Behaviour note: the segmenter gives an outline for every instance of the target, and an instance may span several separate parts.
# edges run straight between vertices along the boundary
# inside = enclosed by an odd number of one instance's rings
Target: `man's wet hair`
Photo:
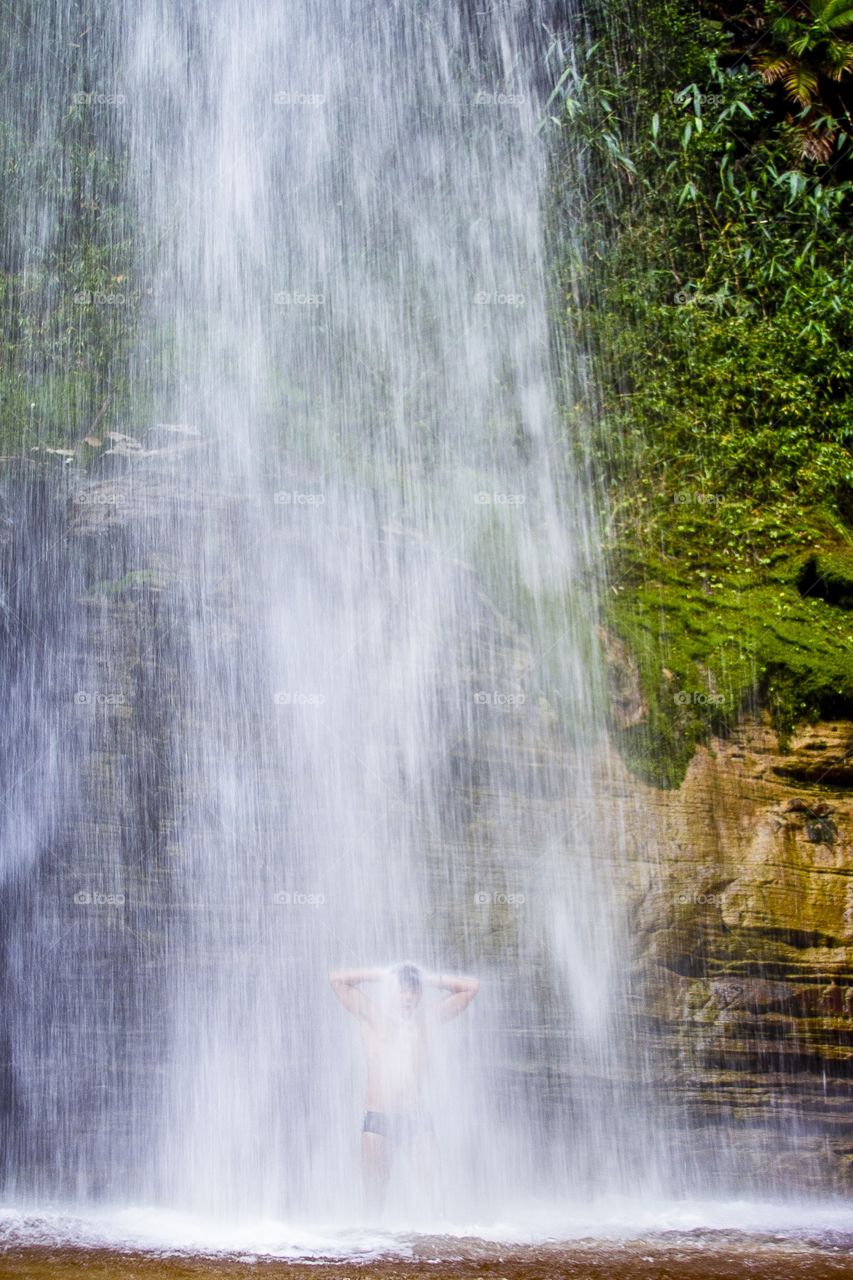
[[[394,972],[401,989],[420,995],[422,991],[422,978],[420,969],[414,963],[404,962],[395,967]]]

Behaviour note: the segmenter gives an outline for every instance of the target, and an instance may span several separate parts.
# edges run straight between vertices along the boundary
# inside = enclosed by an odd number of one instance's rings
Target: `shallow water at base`
[[[643,1241],[667,1248],[734,1249],[743,1254],[793,1251],[798,1255],[827,1252],[848,1258],[853,1276],[853,1206],[843,1202],[647,1201],[610,1197],[568,1206],[520,1205],[514,1219],[460,1223],[436,1221],[429,1231],[413,1231],[405,1223],[355,1224],[347,1228],[323,1222],[294,1225],[284,1220],[249,1218],[228,1221],[142,1207],[92,1211],[87,1217],[75,1211],[0,1208],[0,1249],[6,1255],[56,1256],[55,1250],[66,1251],[69,1257],[97,1254],[219,1259],[223,1264],[229,1260],[286,1262],[295,1264],[336,1263],[364,1264],[382,1261],[469,1263],[505,1258],[529,1259],[543,1253],[638,1248]]]

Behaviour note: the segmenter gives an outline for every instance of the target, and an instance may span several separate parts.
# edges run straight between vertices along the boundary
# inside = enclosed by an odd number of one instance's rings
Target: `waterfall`
[[[417,1170],[402,1160],[388,1199],[392,1221],[408,1227],[482,1223],[637,1186],[656,1165],[641,1106],[625,1095],[622,1067],[630,1051],[625,930],[618,908],[622,815],[603,752],[604,688],[598,653],[595,485],[584,450],[585,358],[561,339],[560,304],[545,250],[551,174],[540,122],[552,77],[544,62],[562,6],[509,0],[473,7],[446,0],[287,0],[119,0],[111,5],[59,0],[49,18],[16,4],[9,64],[28,86],[19,114],[32,162],[10,195],[7,253],[23,275],[47,279],[45,314],[61,311],[57,267],[80,220],[102,248],[106,285],[79,301],[79,325],[100,325],[122,364],[77,372],[64,404],[95,461],[69,464],[55,494],[36,481],[8,515],[7,553],[25,566],[6,604],[3,958],[4,1176],[9,1196],[65,1204],[153,1204],[212,1216],[346,1224],[363,1220],[358,1159],[363,1064],[357,1029],[329,988],[329,970],[415,961],[428,971],[477,975],[481,994],[437,1039],[430,1102],[442,1159],[443,1204],[427,1210]],[[62,427],[34,397],[33,446]]]

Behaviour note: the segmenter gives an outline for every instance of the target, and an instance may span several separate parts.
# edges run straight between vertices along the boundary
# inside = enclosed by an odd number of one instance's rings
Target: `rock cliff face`
[[[658,791],[621,776],[635,816],[629,822],[626,906],[634,922],[636,991],[642,994],[635,1033],[650,1046],[662,1083],[657,1102],[676,1131],[687,1122],[696,1159],[709,1158],[721,1140],[714,1127],[723,1122],[736,1163],[751,1165],[757,1174],[814,1187],[849,1184],[853,1166],[853,796],[849,790],[853,760],[853,722],[819,723],[800,730],[784,752],[767,722],[751,717],[726,740],[715,739],[698,750],[679,790]]]

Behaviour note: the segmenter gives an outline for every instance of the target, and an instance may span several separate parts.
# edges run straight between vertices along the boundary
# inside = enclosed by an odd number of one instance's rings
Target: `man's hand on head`
[[[438,1005],[438,1016],[441,1021],[448,1021],[461,1014],[478,993],[481,983],[475,978],[462,976],[438,974],[429,976],[425,980],[428,984],[438,989],[449,993]]]
[[[374,1024],[378,1015],[377,1005],[360,989],[360,984],[383,979],[386,975],[386,971],[379,969],[365,969],[363,970],[344,970],[332,971],[329,975],[329,981],[336,996],[345,1009],[360,1020]]]

